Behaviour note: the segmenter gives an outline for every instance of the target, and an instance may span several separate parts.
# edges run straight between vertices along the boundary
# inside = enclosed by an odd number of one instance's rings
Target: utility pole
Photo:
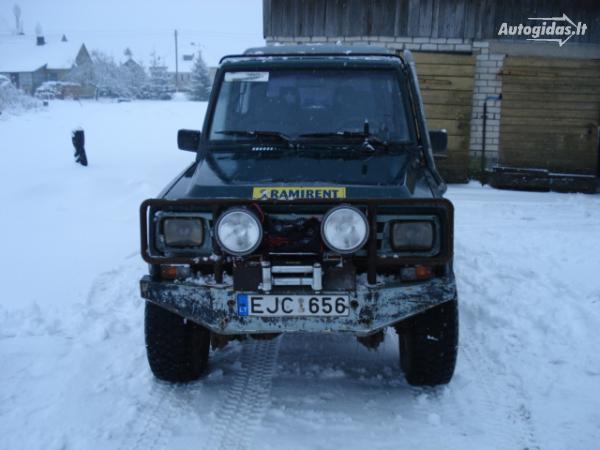
[[[176,30],[174,31],[175,47],[175,84],[176,92],[180,91],[179,90],[179,84],[178,57],[178,31]]]

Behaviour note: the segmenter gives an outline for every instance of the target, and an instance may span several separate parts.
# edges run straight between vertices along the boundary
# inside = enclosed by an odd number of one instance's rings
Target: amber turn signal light
[[[401,277],[403,281],[410,281],[423,280],[431,278],[433,274],[432,268],[430,266],[418,265],[413,267],[406,267],[401,270]]]

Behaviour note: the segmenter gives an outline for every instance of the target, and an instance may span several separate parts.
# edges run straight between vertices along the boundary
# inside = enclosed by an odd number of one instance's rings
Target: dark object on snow
[[[75,154],[74,152],[75,161],[83,166],[87,166],[88,164],[87,157],[85,151],[84,145],[85,141],[84,134],[84,130],[79,129],[72,132],[72,141],[75,148]]]
[[[582,193],[595,194],[598,190],[598,178],[592,175],[573,174],[563,173],[554,173],[544,169],[536,169],[505,167],[498,166],[487,172],[490,185],[495,188],[502,189],[509,189],[529,191],[581,192]]]

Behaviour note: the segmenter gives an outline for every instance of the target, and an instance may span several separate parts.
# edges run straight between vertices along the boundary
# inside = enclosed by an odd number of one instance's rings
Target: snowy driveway
[[[53,102],[48,109],[14,117],[0,116],[0,192],[3,259],[0,265],[0,436],[0,448],[13,449],[308,448],[394,448],[597,449],[600,430],[600,196],[498,191],[473,185],[450,187],[449,196],[456,206],[456,270],[460,296],[461,344],[456,376],[447,387],[423,390],[407,386],[398,368],[396,335],[389,333],[379,351],[368,351],[354,340],[337,335],[317,336],[288,335],[272,341],[249,341],[233,344],[211,355],[211,373],[201,381],[185,386],[172,386],[154,381],[145,362],[142,311],[137,282],[146,269],[138,255],[137,208],[142,199],[155,195],[194,155],[175,150],[176,128],[200,128],[205,104],[181,102],[137,102],[125,104]],[[69,131],[80,124],[85,129],[90,166],[86,169],[73,165]]]

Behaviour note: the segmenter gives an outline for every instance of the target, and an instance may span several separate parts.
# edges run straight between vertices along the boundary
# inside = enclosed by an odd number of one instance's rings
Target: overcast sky
[[[0,32],[9,34],[14,28],[13,7],[15,3],[20,5],[26,35],[34,36],[37,22],[41,25],[45,35],[49,38],[66,34],[70,41],[83,41],[90,50],[97,49],[110,54],[118,60],[122,59],[125,48],[130,47],[135,57],[147,64],[153,51],[168,58],[172,54],[174,45],[173,30],[178,28],[179,34],[180,50],[186,52],[194,48],[201,48],[208,65],[216,65],[221,56],[232,53],[238,53],[251,46],[263,45],[262,30],[262,0],[73,0],[1,0],[0,5]]]

